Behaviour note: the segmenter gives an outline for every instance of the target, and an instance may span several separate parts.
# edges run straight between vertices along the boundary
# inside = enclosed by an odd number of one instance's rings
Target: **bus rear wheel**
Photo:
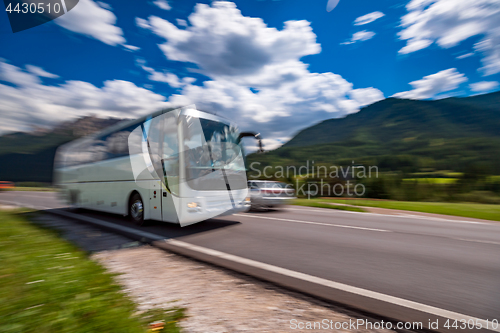
[[[132,197],[129,204],[129,216],[131,221],[135,224],[139,226],[145,225],[144,224],[144,207],[143,202],[141,196],[137,193],[135,193]]]

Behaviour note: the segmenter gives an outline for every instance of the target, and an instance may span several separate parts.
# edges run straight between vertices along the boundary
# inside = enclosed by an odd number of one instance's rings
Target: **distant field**
[[[413,211],[458,216],[490,220],[500,221],[500,205],[481,204],[471,203],[452,203],[430,202],[409,202],[403,201],[381,200],[351,199],[339,199],[317,198],[312,200],[303,199],[295,204],[308,206],[317,205],[321,205],[326,208],[338,208],[327,203],[346,204],[356,206],[374,207]],[[307,204],[303,204],[303,200],[311,202]]]
[[[420,184],[453,184],[457,182],[459,178],[410,178],[406,179],[403,179],[404,182],[417,182]]]
[[[45,191],[51,191],[49,192],[57,191],[57,189],[56,188],[46,187],[13,187],[15,188],[8,189],[4,189],[0,190],[1,191],[38,191],[36,192]]]
[[[88,259],[85,253],[59,237],[55,232],[38,227],[30,223],[26,215],[15,211],[0,211],[0,307],[0,332],[7,333],[37,333],[46,332],[57,333],[61,332],[82,333],[93,332],[146,333],[148,323],[161,319],[166,323],[164,329],[155,332],[180,332],[176,322],[184,317],[183,309],[158,310],[140,315],[136,314],[137,309],[130,299],[124,295],[120,287],[114,283],[113,275],[108,273],[98,264]]]
[[[500,175],[496,175],[494,176],[490,176],[486,179],[488,179],[488,181],[493,182],[500,182]]]

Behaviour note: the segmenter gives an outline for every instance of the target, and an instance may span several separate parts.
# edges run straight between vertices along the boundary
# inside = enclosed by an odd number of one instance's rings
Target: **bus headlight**
[[[191,202],[187,203],[187,211],[191,213],[201,212],[202,211],[201,204],[198,202]]]
[[[243,203],[247,205],[251,203],[251,199],[249,195],[248,197],[245,198]]]
[[[187,204],[187,207],[191,209],[195,209],[199,207],[199,204],[196,202],[191,202]]]

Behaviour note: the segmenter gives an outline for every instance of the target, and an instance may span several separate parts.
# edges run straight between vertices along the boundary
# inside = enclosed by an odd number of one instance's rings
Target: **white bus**
[[[93,135],[73,141],[60,147],[56,154],[54,172],[55,183],[59,186],[62,197],[70,204],[77,207],[130,216],[131,220],[138,225],[149,219],[175,223],[185,226],[217,216],[231,214],[248,210],[250,206],[244,155],[240,144],[241,138],[250,134],[240,132],[232,122],[219,116],[197,110],[193,105],[179,109],[163,110],[137,120],[124,122]]]

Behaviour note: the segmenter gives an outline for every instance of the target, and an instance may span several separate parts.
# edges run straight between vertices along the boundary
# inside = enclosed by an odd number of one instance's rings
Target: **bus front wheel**
[[[132,197],[129,204],[129,216],[132,222],[137,225],[141,227],[144,223],[144,207],[143,202],[141,196],[137,193],[135,193]]]

